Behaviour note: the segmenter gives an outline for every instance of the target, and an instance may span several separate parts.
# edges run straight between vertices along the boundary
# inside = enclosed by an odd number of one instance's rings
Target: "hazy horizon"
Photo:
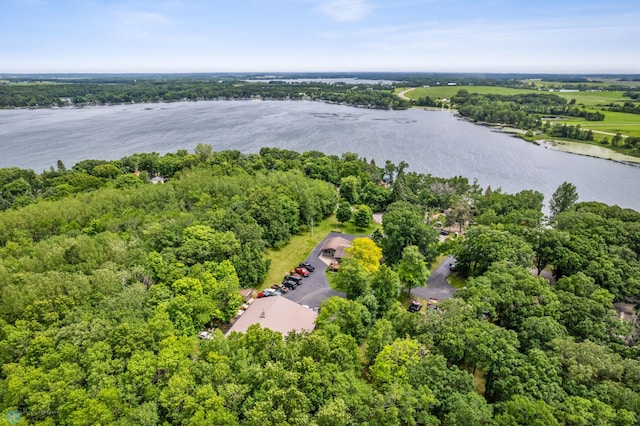
[[[0,18],[0,74],[98,74],[181,73],[386,72],[573,74],[640,74],[640,47],[636,41],[637,24],[640,20],[640,3],[636,1],[613,0],[605,4],[594,0],[539,1],[534,4],[500,0],[458,1],[420,0],[274,0],[267,2],[240,0],[231,4],[219,4],[203,0],[131,0],[82,2],[77,0],[5,0]]]

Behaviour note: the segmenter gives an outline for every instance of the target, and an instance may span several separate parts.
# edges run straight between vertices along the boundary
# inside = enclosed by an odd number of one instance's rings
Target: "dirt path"
[[[415,90],[415,88],[411,88],[406,90],[405,90],[399,93],[398,92],[398,97],[399,97],[404,100],[410,101],[412,99],[408,97],[407,98],[406,94],[411,91]]]

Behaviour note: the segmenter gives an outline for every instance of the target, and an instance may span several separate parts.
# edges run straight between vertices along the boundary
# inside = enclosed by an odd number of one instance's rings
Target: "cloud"
[[[365,0],[323,0],[318,6],[320,11],[335,21],[344,22],[358,21],[363,19],[372,11],[372,6]]]

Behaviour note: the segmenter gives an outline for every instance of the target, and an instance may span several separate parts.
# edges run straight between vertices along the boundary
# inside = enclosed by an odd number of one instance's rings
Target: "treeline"
[[[155,78],[133,79],[126,81],[118,80],[114,82],[87,82],[80,80],[72,83],[61,81],[0,84],[0,108],[100,105],[126,103],[186,101],[259,98],[263,99],[290,100],[309,99],[330,101],[373,108],[406,108],[408,104],[393,94],[393,87],[378,84],[370,85],[360,84],[356,85],[302,82],[288,83],[279,81],[263,82],[253,82],[238,80],[224,80],[206,81],[191,79],[159,79]]]
[[[340,157],[267,148],[253,155],[230,151],[216,152],[201,144],[194,153],[138,154],[112,162],[83,161],[68,171],[60,163],[55,177],[81,176],[101,184],[83,189],[67,180],[73,191],[50,198],[35,193],[30,204],[0,212],[0,411],[4,420],[23,424],[340,425],[471,425],[588,424],[637,425],[640,419],[638,342],[632,323],[618,319],[612,302],[635,299],[640,291],[640,213],[595,202],[577,203],[577,189],[565,182],[549,201],[553,217],[548,223],[542,212],[543,194],[529,190],[513,194],[479,187],[462,177],[447,179],[409,172],[407,163],[379,165],[348,152]],[[241,303],[237,288],[259,283],[268,265],[264,249],[285,244],[292,234],[305,230],[310,219],[320,220],[333,212],[339,200],[335,186],[340,185],[341,203],[366,204],[385,209],[381,232],[354,243],[335,280],[348,296],[324,301],[313,333],[283,335],[254,326],[244,334],[225,336],[216,329],[211,340],[198,340],[197,331],[229,320]],[[467,281],[453,298],[441,301],[436,312],[409,313],[400,303],[409,289],[425,284],[428,262],[440,253],[456,256],[458,277]],[[463,235],[438,243],[436,220],[465,229]],[[139,176],[156,174],[161,166],[170,178],[164,185],[147,183]],[[555,286],[528,270],[551,271]],[[125,175],[129,185],[115,186]]]
[[[598,111],[588,111],[583,108],[569,108],[562,114],[565,115],[579,117],[583,117],[587,121],[603,121],[606,115]]]
[[[552,125],[548,122],[546,122],[543,128],[544,132],[552,137],[556,137],[586,141],[594,141],[594,135],[591,129],[587,130],[581,129],[581,125],[569,125],[565,124],[559,125]]]
[[[618,112],[622,112],[636,114],[640,114],[640,104],[635,104],[632,102],[627,101],[621,106],[617,104],[610,104],[606,109],[609,111]],[[635,98],[637,100],[637,93]]]
[[[540,117],[544,115],[556,115],[565,113],[567,109],[567,100],[554,94],[523,94],[519,95],[471,94],[465,90],[461,90],[451,99],[460,115],[475,121],[513,125],[525,129],[532,129],[540,126]]]

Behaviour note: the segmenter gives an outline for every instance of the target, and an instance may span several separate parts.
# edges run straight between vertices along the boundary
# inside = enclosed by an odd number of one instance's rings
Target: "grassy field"
[[[539,91],[526,89],[516,89],[492,86],[436,86],[432,87],[419,87],[406,93],[406,97],[417,100],[418,98],[428,96],[433,99],[440,99],[445,98],[449,99],[455,95],[460,90],[466,90],[471,93],[486,94],[495,94],[508,95],[534,93],[539,93]],[[406,89],[406,88],[395,89],[396,94]]]
[[[509,95],[539,93],[552,93],[569,100],[576,99],[576,105],[596,109],[600,108],[611,103],[621,104],[632,99],[624,96],[624,91],[561,92],[550,92],[528,89],[519,89],[491,86],[434,86],[432,87],[422,87],[416,88],[406,93],[406,97],[417,100],[418,98],[428,96],[433,99],[451,98],[460,90],[466,90],[471,93]],[[396,94],[408,89],[404,88],[395,89]]]
[[[590,92],[551,92],[570,101],[575,98],[576,102],[576,105],[588,108],[598,109],[611,103],[623,105],[625,101],[631,100],[630,98],[623,96],[625,92],[619,91],[594,91]]]
[[[267,256],[271,261],[271,265],[268,273],[261,287],[261,289],[282,281],[284,275],[301,262],[304,261],[311,251],[332,231],[338,231],[347,234],[359,236],[369,236],[380,224],[374,224],[367,229],[356,229],[355,225],[351,222],[345,224],[341,224],[336,221],[335,216],[332,216],[316,224],[313,229],[313,236],[310,231],[298,235],[294,235],[286,246],[280,249],[269,249]]]
[[[567,121],[568,124],[579,125],[586,129],[614,134],[619,132],[623,135],[638,137],[640,137],[640,115],[627,113],[604,111],[605,117],[604,121],[587,121],[577,117],[569,117]],[[596,138],[601,140],[601,137]]]

